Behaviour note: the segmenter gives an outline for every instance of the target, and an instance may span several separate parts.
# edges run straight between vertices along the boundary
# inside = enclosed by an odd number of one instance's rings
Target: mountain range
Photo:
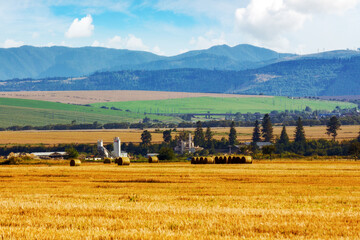
[[[105,90],[109,89],[130,90],[152,90],[198,92],[216,92],[300,96],[321,96],[356,95],[360,90],[360,51],[341,50],[308,55],[299,55],[284,53],[280,53],[267,49],[244,44],[233,47],[225,45],[217,46],[204,50],[193,51],[170,57],[159,56],[148,52],[88,47],[78,48],[56,47],[44,47],[40,48],[28,46],[18,48],[0,49],[0,79],[13,79],[0,82],[0,91],[39,90]]]

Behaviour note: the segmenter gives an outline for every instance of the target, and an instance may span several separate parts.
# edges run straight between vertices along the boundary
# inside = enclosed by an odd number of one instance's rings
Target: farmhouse
[[[65,152],[32,152],[34,153],[30,153],[42,159],[52,159],[50,158],[57,159],[62,159],[67,156],[67,153]]]

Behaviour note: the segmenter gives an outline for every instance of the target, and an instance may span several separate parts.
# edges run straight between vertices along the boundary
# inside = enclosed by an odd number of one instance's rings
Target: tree
[[[264,137],[264,141],[267,142],[271,142],[273,138],[273,129],[271,121],[269,114],[265,114],[262,121],[262,136]]]
[[[175,154],[172,148],[168,147],[162,147],[159,152],[158,158],[160,159],[158,160],[170,160],[175,159]]]
[[[229,145],[235,145],[236,143],[237,135],[235,127],[235,123],[236,122],[232,121],[230,129],[229,138]]]
[[[65,151],[68,156],[69,159],[73,159],[78,157],[79,155],[78,151],[73,147],[69,147],[71,148],[67,148]]]
[[[195,146],[204,146],[205,140],[204,134],[203,132],[202,125],[200,121],[199,120],[196,124],[196,128],[194,138],[194,142]]]
[[[255,121],[255,122],[252,139],[252,142],[257,143],[255,142],[260,142],[261,140],[260,124],[258,120]]]
[[[171,134],[171,130],[166,130],[164,131],[163,132],[163,138],[164,142],[169,143],[171,142],[172,138]]]
[[[150,132],[146,130],[145,129],[141,135],[142,145],[148,147],[151,143],[152,137]]]
[[[207,127],[207,129],[205,133],[205,143],[207,148],[210,149],[213,147],[213,134],[210,127]]]
[[[299,117],[296,123],[295,137],[294,142],[298,143],[302,143],[306,142],[305,132],[303,126],[302,122],[300,117]]]
[[[265,146],[262,148],[262,152],[263,154],[267,154],[271,157],[269,158],[272,159],[272,155],[275,151],[276,149],[274,145],[267,145],[269,146]]]
[[[326,134],[331,135],[333,137],[333,141],[335,141],[337,134],[338,136],[337,130],[340,130],[341,124],[337,117],[335,116],[333,116],[333,118],[332,116],[327,124],[327,129],[325,130],[327,130]]]
[[[279,145],[280,144],[288,145],[289,143],[289,138],[286,131],[286,127],[284,125],[281,133],[280,138],[278,141]]]

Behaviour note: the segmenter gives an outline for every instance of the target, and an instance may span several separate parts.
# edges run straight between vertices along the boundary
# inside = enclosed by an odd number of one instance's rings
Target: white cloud
[[[193,48],[196,49],[206,49],[216,45],[220,45],[227,44],[227,42],[225,38],[225,33],[217,34],[213,31],[209,31],[203,36],[194,37],[190,40],[190,44],[195,47]]]
[[[288,7],[283,0],[251,0],[250,4],[245,8],[240,8],[236,10],[236,17],[237,23],[240,29],[253,36],[258,39],[271,40],[278,37],[283,33],[290,31],[296,30],[302,27],[305,21],[310,17],[306,14],[298,12]]]
[[[359,0],[286,0],[285,2],[289,7],[301,12],[308,13],[330,13],[341,14],[350,9],[354,8],[359,2]]]
[[[6,39],[3,45],[4,48],[12,48],[19,47],[24,45],[24,42],[20,41],[16,41],[11,39],[7,39],[7,41]]]
[[[65,35],[67,38],[73,38],[90,37],[93,33],[94,29],[94,25],[92,23],[93,19],[92,19],[91,15],[87,15],[87,16],[83,18],[80,20],[77,18],[75,19],[69,28]]]
[[[131,34],[130,33],[127,37],[123,38],[119,36],[114,36],[113,38],[109,39],[106,45],[106,47],[118,49],[122,49],[137,50],[147,51],[149,49],[148,48],[143,42],[141,38],[137,38],[137,37]]]
[[[348,10],[353,8],[358,4],[360,0],[251,0],[246,8],[238,8],[235,14],[238,27],[244,32],[259,40],[267,42],[284,37],[283,35],[293,32],[302,28],[304,24],[307,20],[311,20],[315,16],[322,13],[325,14],[341,14]]]
[[[164,56],[165,54],[166,53],[162,51],[159,46],[155,46],[152,50],[152,52],[158,55],[160,55]]]

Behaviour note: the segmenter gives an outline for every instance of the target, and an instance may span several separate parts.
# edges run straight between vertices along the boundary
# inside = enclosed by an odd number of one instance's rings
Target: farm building
[[[67,153],[65,152],[32,152],[34,153],[30,153],[42,159],[52,159],[50,158],[57,159],[62,159],[67,156]]]

